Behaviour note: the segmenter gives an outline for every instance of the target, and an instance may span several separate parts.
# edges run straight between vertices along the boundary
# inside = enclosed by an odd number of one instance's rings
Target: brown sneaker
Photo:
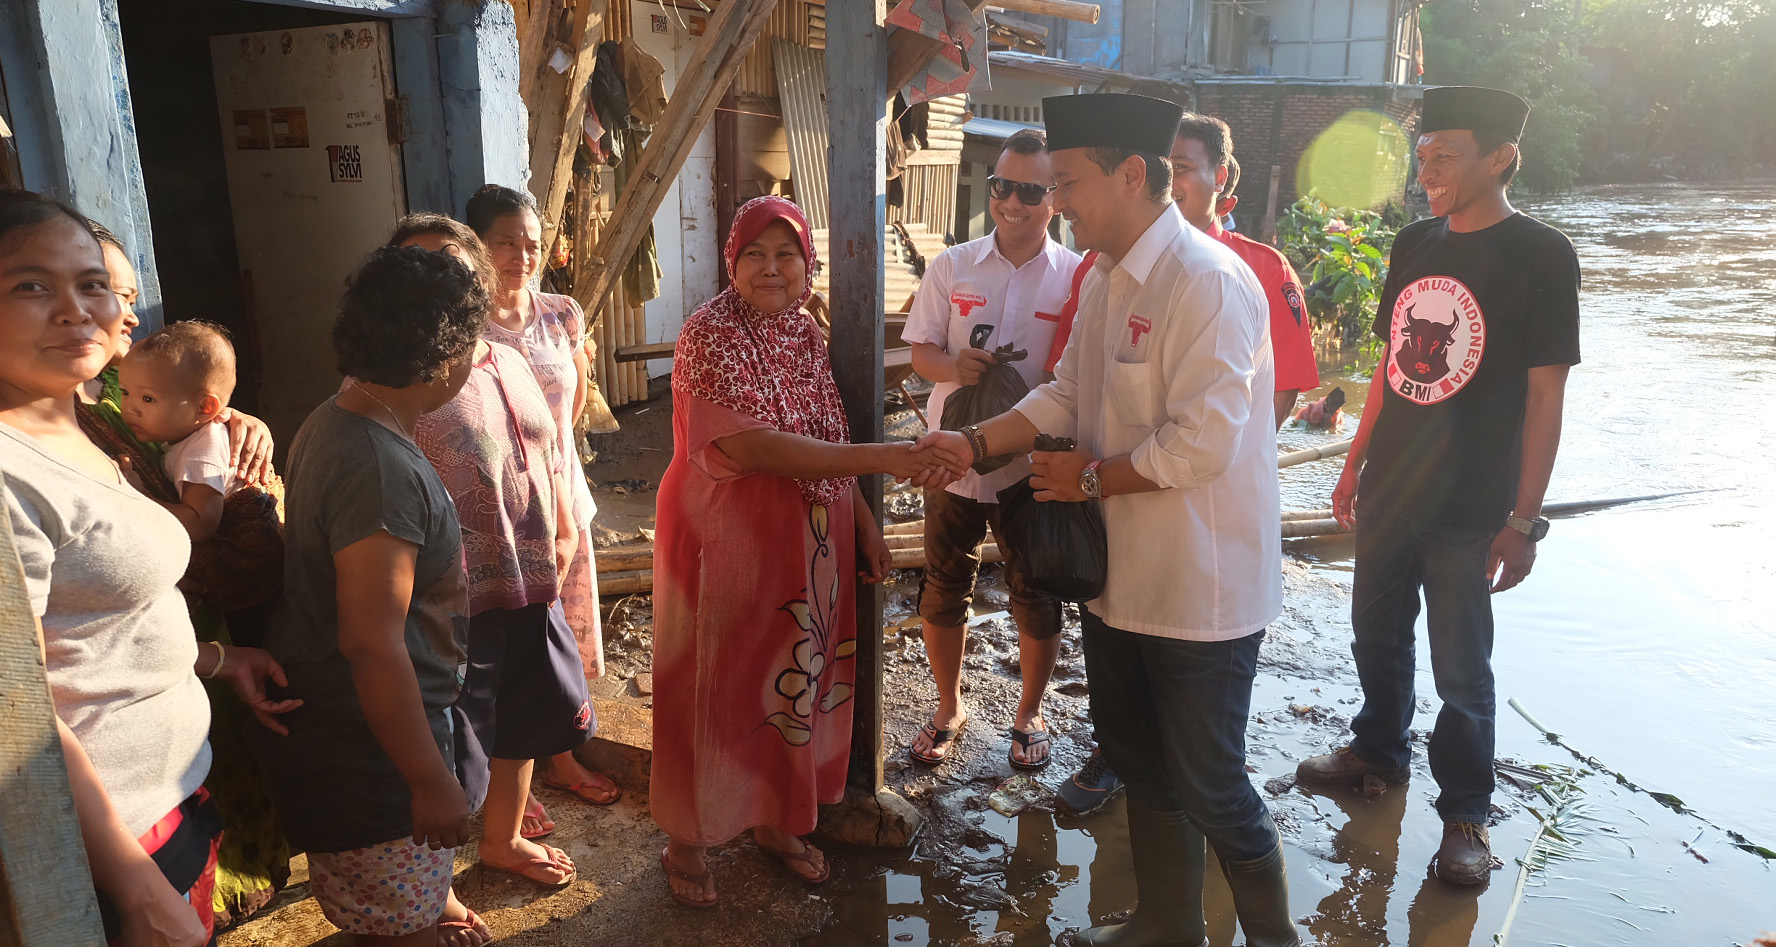
[[[1491,854],[1487,829],[1483,825],[1467,822],[1446,823],[1442,842],[1433,863],[1436,876],[1445,882],[1464,885],[1478,885],[1488,881],[1492,870],[1503,864]]]
[[[1302,761],[1296,769],[1297,780],[1302,783],[1326,785],[1361,785],[1366,777],[1374,776],[1389,786],[1404,784],[1410,779],[1409,767],[1392,768],[1373,765],[1362,759],[1348,746],[1342,746],[1329,753]]]

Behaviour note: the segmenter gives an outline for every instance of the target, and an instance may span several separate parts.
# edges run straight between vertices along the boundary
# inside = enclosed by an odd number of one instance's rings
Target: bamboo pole
[[[1063,19],[1095,25],[1099,20],[1100,12],[1100,4],[1081,2],[1077,0],[993,0],[992,5],[1006,11],[1053,16]]]
[[[1293,452],[1279,456],[1277,468],[1281,469],[1346,453],[1351,449],[1352,439],[1346,439],[1317,447]]]

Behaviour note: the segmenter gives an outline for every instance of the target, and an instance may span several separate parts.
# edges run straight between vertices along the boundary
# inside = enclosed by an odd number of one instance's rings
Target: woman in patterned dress
[[[655,568],[653,816],[671,839],[661,858],[673,898],[691,907],[711,907],[717,898],[705,850],[752,829],[756,842],[809,884],[824,881],[830,869],[822,853],[798,837],[814,829],[818,804],[838,801],[846,780],[854,670],[854,574],[878,583],[891,567],[877,519],[856,487],[855,476],[884,473],[908,479],[938,461],[903,444],[852,444],[820,329],[804,310],[817,262],[806,219],[792,202],[769,196],[748,202],[737,214],[724,250],[731,286],[688,318],[678,340],[673,378],[675,454],[659,488]]]
[[[544,251],[535,201],[528,193],[489,183],[474,193],[467,205],[466,221],[484,243],[493,268],[495,308],[483,337],[488,341],[511,346],[525,356],[554,416],[561,450],[571,461],[568,479],[573,501],[573,526],[579,536],[576,556],[567,568],[561,589],[561,602],[568,624],[577,639],[585,676],[594,679],[603,675],[602,641],[591,526],[596,507],[576,450],[575,425],[587,402],[590,362],[586,351],[587,325],[582,309],[572,297],[534,291],[529,285],[540,272]],[[608,805],[620,798],[620,790],[603,774],[586,769],[570,751],[549,757],[542,776],[543,784],[572,793],[595,805]],[[527,801],[524,832],[527,837],[539,837],[553,827],[541,805],[533,799]],[[596,719],[591,719],[589,733],[596,731]]]

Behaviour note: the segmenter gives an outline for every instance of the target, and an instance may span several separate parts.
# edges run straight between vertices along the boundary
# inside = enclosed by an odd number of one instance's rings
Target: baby
[[[123,420],[141,442],[166,442],[162,467],[181,497],[179,503],[165,505],[181,521],[194,543],[214,536],[222,519],[225,497],[235,487],[226,425],[212,423],[227,405],[236,381],[236,355],[223,328],[199,321],[178,322],[134,344],[119,368]]]

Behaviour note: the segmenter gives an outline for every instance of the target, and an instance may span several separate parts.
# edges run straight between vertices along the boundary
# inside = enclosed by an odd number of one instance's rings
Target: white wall
[[[721,266],[715,209],[715,151],[713,122],[703,128],[653,220],[662,276],[660,297],[645,304],[648,342],[666,342],[675,339],[687,316],[717,293],[717,275]],[[689,64],[700,37],[693,36],[668,14],[668,33],[653,33],[650,14],[659,13],[661,8],[650,0],[631,0],[636,31],[635,40],[642,49],[659,59],[666,71],[664,85],[669,99],[674,92],[677,78]],[[671,359],[659,359],[648,362],[650,377],[670,373]]]

